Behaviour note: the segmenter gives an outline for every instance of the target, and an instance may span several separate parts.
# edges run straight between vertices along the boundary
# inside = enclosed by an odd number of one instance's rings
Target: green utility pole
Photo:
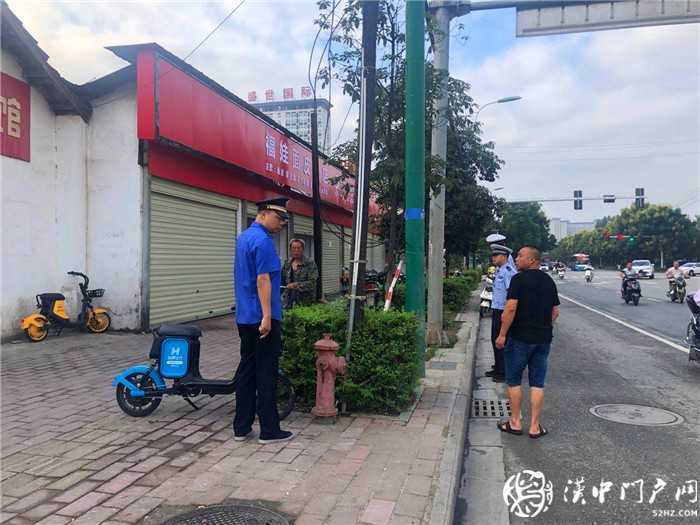
[[[425,2],[421,0],[407,0],[406,5],[406,60],[405,187],[405,240],[407,289],[406,294],[406,310],[416,313],[419,323],[417,342],[422,376],[426,375],[424,359],[425,351],[425,204],[425,75],[424,52],[425,26]]]

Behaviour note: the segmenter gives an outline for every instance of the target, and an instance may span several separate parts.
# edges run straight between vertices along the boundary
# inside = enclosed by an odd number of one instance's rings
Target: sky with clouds
[[[450,64],[452,75],[470,83],[474,99],[482,105],[501,96],[522,95],[521,101],[490,106],[481,113],[485,140],[495,141],[497,153],[507,162],[498,180],[489,186],[507,199],[537,199],[567,197],[579,188],[587,198],[608,194],[633,196],[635,187],[645,187],[648,202],[677,205],[689,214],[700,214],[700,31],[697,24],[627,29],[590,33],[515,39],[515,10],[474,12],[453,22]],[[50,57],[50,62],[68,81],[85,83],[126,65],[104,46],[155,42],[184,58],[241,0],[220,2],[162,1],[84,1],[7,0],[12,9]],[[307,80],[309,54],[316,31],[313,21],[317,13],[315,2],[304,0],[276,1],[246,0],[234,15],[187,61],[244,99],[248,91],[273,88],[280,99],[283,87],[294,87],[296,95]],[[548,216],[584,222],[617,212],[630,201],[605,204],[586,200],[583,211],[574,211],[572,202],[544,204]],[[338,89],[333,89],[332,142],[349,138],[355,126],[356,106],[351,109],[346,126],[341,126],[351,104]]]

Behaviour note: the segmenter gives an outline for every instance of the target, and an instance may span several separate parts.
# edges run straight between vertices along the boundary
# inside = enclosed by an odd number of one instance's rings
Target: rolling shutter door
[[[351,252],[352,244],[351,240],[352,230],[351,228],[343,228],[344,235],[343,256],[343,266],[350,268],[351,266],[352,253]]]
[[[313,221],[311,218],[295,214],[293,216],[293,224],[294,234],[297,235],[313,236]]]
[[[339,293],[340,289],[340,283],[339,283],[341,263],[340,262],[340,240],[337,235],[331,232],[328,228],[324,226],[322,238],[323,242],[322,255],[322,266],[323,293],[327,296]],[[330,226],[335,230],[340,229],[337,225]]]
[[[192,320],[230,313],[234,304],[233,279],[233,265],[237,230],[236,226],[238,201],[228,197],[152,177],[151,186],[150,264],[150,325],[154,326],[162,323]]]

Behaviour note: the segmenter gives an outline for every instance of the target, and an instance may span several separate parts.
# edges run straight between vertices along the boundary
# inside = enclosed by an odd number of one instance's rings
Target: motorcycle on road
[[[585,279],[586,283],[588,283],[592,282],[593,278],[593,271],[591,268],[587,268],[585,271]]]
[[[632,274],[625,277],[623,281],[623,287],[621,291],[622,298],[623,298],[626,304],[629,304],[631,302],[636,306],[638,306],[641,295],[641,288],[636,274]],[[626,281],[626,288],[624,285]]]
[[[481,318],[485,317],[491,310],[492,301],[493,297],[493,274],[488,274],[485,278],[484,283],[484,287],[480,295],[480,306],[479,313]]]
[[[564,280],[565,278],[566,271],[562,268],[560,269],[559,269],[557,273],[560,280]]]
[[[665,294],[671,299],[672,303],[677,301],[682,304],[685,298],[686,294],[686,283],[684,277],[681,275],[679,275],[669,280],[669,289]]]
[[[689,360],[700,364],[700,308],[692,295],[686,297],[686,303],[691,312],[691,319],[687,328],[686,339],[686,343],[689,347]]]

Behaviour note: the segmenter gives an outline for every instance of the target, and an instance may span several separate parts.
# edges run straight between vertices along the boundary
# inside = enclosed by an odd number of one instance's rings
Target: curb
[[[475,308],[475,298],[479,297],[480,289],[476,289],[472,294],[467,306],[467,312],[461,315],[466,318],[463,326],[458,335],[458,340],[454,347],[465,345],[464,375],[458,384],[454,402],[449,417],[447,440],[439,467],[439,476],[437,490],[434,497],[429,521],[430,525],[449,525],[453,523],[456,503],[459,491],[459,485],[465,447],[467,426],[471,401],[475,353],[479,329],[479,321],[478,312]]]

